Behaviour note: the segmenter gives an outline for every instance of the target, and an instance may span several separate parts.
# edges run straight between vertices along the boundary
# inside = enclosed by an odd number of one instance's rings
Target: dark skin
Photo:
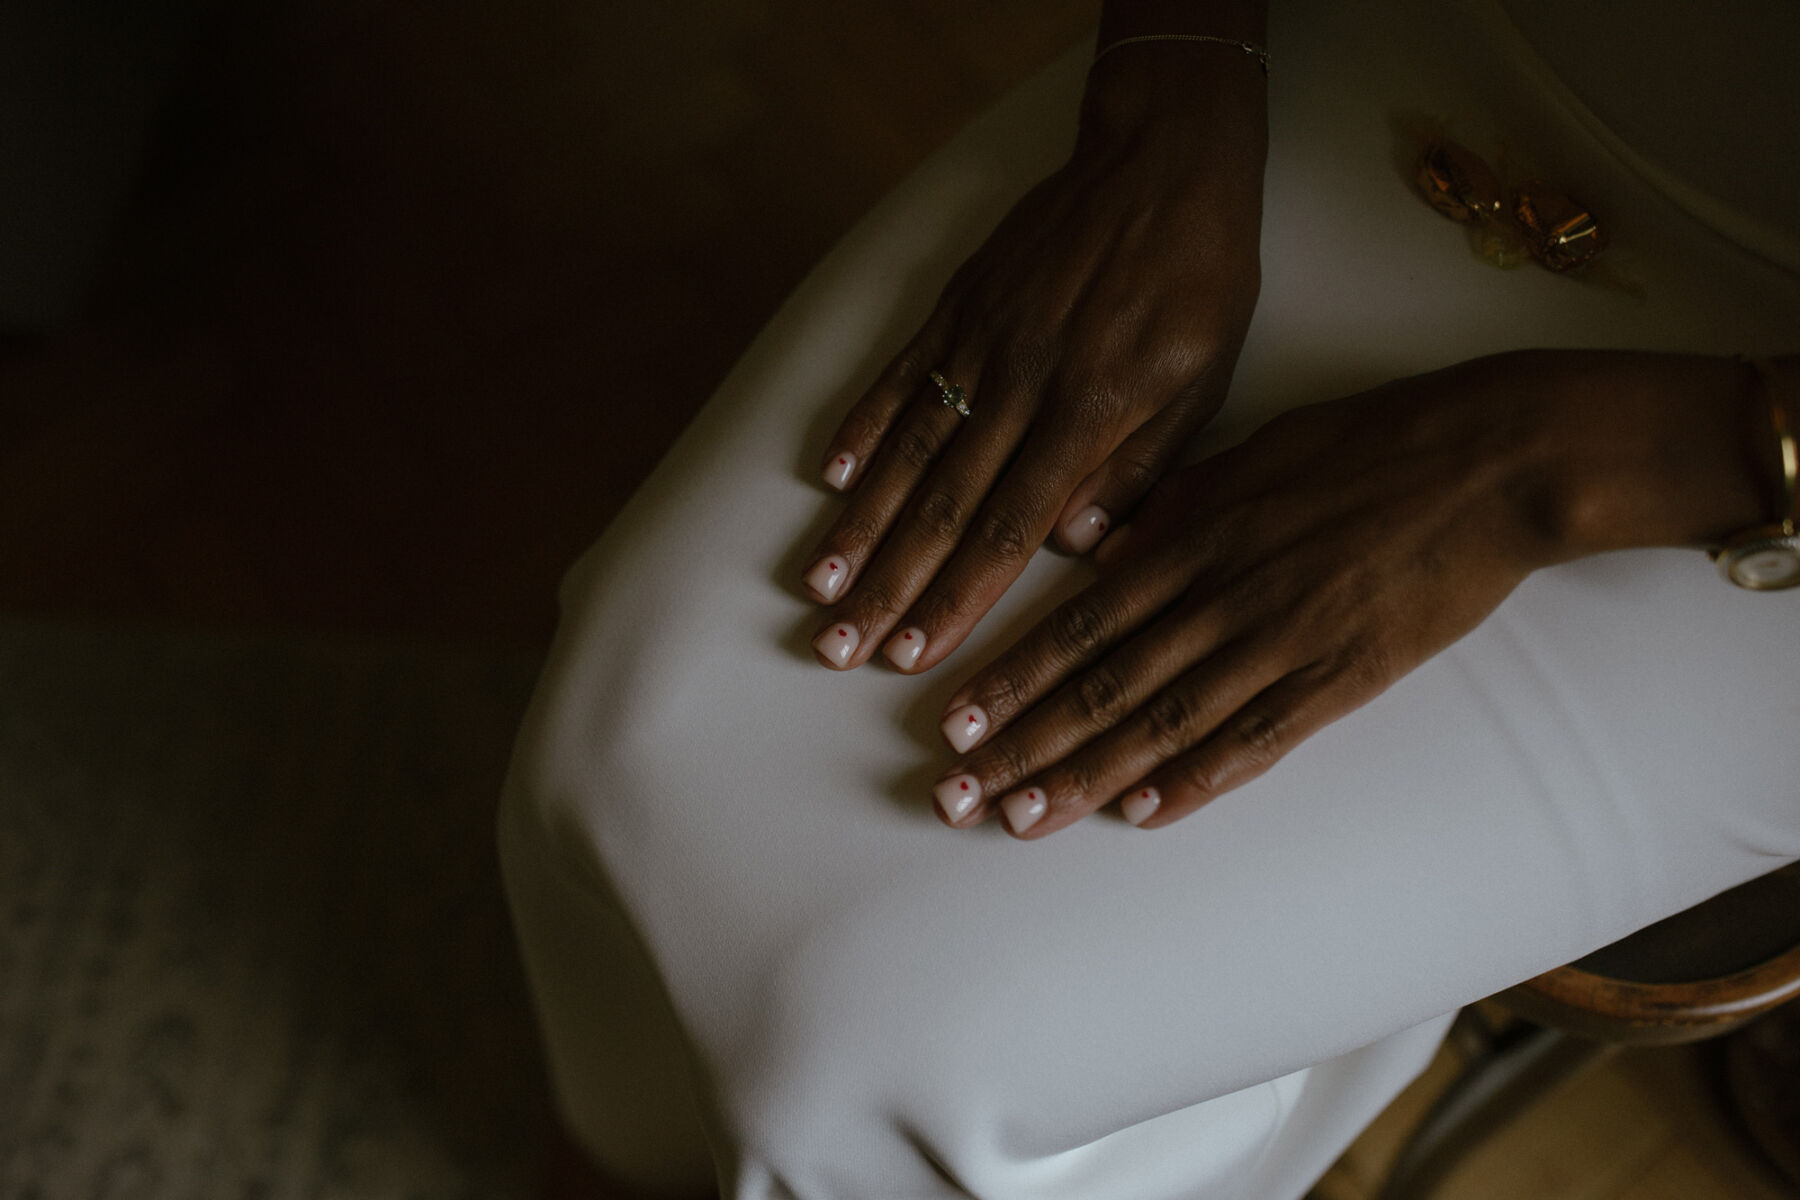
[[[1608,550],[1651,545],[1703,546],[1773,516],[1778,473],[1767,403],[1742,366],[1724,358],[1578,351],[1523,352],[1486,358],[1285,414],[1236,447],[1156,483],[1185,439],[1219,409],[1255,303],[1265,122],[1261,68],[1226,47],[1164,44],[1112,55],[1092,74],[1071,162],[1028,195],[948,285],[933,316],[858,403],[832,440],[822,468],[854,494],[816,553],[848,564],[826,630],[845,622],[862,635],[843,667],[861,666],[898,630],[918,628],[928,648],[902,669],[928,670],[961,642],[1046,536],[1077,550],[1075,518],[1095,506],[1123,525],[1097,544],[1102,577],[967,681],[945,709],[982,706],[989,730],[944,779],[970,778],[980,799],[951,825],[966,829],[1002,814],[1015,837],[1045,837],[1105,805],[1155,791],[1159,804],[1126,809],[1147,829],[1169,824],[1265,771],[1314,730],[1354,709],[1482,621],[1533,569]],[[1106,5],[1100,44],[1142,33],[1190,32],[1265,42],[1260,4],[1116,0]],[[932,368],[973,391],[980,421],[919,400]],[[1036,791],[1043,811],[1024,826],[1000,802]],[[1800,356],[1777,360],[1780,393],[1800,398]],[[566,1195],[632,1195],[616,1185],[577,1179]]]
[[[844,569],[807,574],[817,598],[838,603],[821,629],[854,628],[856,647],[840,660],[821,653],[821,662],[847,670],[861,664],[901,631],[911,632],[901,670],[927,670],[956,648],[1053,532],[1068,549],[1084,550],[1146,495],[1185,440],[1220,408],[1258,293],[1262,171],[1266,148],[1266,82],[1258,61],[1229,46],[1163,43],[1129,47],[1108,57],[1091,73],[1076,146],[1067,165],[1031,190],[949,283],[931,317],[853,408],[823,456],[826,478],[854,492],[810,560]],[[1249,40],[1263,36],[1259,5],[1110,4],[1103,41],[1183,17],[1165,30],[1201,25]],[[943,405],[918,402],[932,369],[971,392],[975,416],[965,419]]]
[[[1169,824],[1266,770],[1314,730],[1360,706],[1480,622],[1534,569],[1607,550],[1656,545],[1706,545],[1771,517],[1778,471],[1766,401],[1744,367],[1725,358],[1543,350],[1495,356],[1285,414],[1236,447],[1170,477],[1134,523],[1101,545],[1104,578],[1058,610],[960,689],[945,712],[979,704],[990,725],[986,738],[946,779],[974,778],[982,800],[953,824],[968,826],[1000,813],[1015,836],[1044,837],[1115,799],[1146,829]],[[1800,360],[1781,360],[1784,377],[1800,376]]]
[[[1159,828],[1261,773],[1312,731],[1354,709],[1480,622],[1532,569],[1631,545],[1704,545],[1771,516],[1774,443],[1765,400],[1730,359],[1579,352],[1500,355],[1287,414],[1236,448],[1171,478],[1131,517],[1184,440],[1219,409],[1255,302],[1265,117],[1260,67],[1229,46],[1161,41],[1122,48],[1092,72],[1071,162],[1026,197],[951,282],[931,319],[852,411],[825,458],[855,494],[818,547],[819,563],[841,568],[814,592],[837,603],[814,648],[826,666],[854,669],[882,647],[898,670],[926,671],[955,649],[1051,533],[1069,550],[1099,542],[1106,575],[957,691],[945,718],[979,740],[939,786],[940,816],[960,828],[1002,813],[1015,836],[1042,837],[1115,800],[1133,823]],[[1111,4],[1102,40],[1194,28],[1196,4]],[[1263,14],[1253,5],[1217,5],[1209,31],[1260,42]],[[976,415],[966,419],[930,400],[932,368],[973,391]]]

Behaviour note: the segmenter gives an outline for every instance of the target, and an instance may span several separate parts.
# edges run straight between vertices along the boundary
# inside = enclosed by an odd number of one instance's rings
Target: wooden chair
[[[1426,1200],[1469,1150],[1506,1124],[1543,1093],[1627,1046],[1679,1044],[1722,1036],[1800,994],[1800,862],[1725,892],[1572,963],[1502,993],[1494,999],[1525,1021],[1501,1030],[1492,1029],[1476,1009],[1465,1010],[1453,1027],[1451,1038],[1472,1060],[1468,1070],[1443,1095],[1403,1149],[1380,1200]]]

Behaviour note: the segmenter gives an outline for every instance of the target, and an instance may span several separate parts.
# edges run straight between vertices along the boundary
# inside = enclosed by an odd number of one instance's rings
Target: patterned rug
[[[535,1197],[542,1177],[547,1108],[527,1002],[502,903],[491,844],[491,818],[511,738],[537,665],[534,654],[88,627],[0,621],[0,1195],[10,1200],[329,1200]]]

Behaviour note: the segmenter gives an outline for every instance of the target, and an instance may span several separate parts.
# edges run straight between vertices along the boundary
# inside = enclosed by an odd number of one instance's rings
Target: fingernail
[[[835,668],[842,669],[847,666],[860,641],[859,632],[853,624],[835,624],[829,626],[816,637],[813,643],[813,648]]]
[[[857,462],[856,456],[848,452],[842,452],[830,458],[823,472],[823,480],[831,488],[841,491],[846,487],[855,469]]]
[[[925,648],[926,640],[924,632],[917,627],[910,627],[889,639],[882,650],[885,656],[899,671],[906,672],[914,669]]]
[[[1032,788],[1006,796],[1000,803],[1004,818],[1011,832],[1016,835],[1023,834],[1037,823],[1047,811],[1047,798],[1040,789]]]
[[[1128,822],[1135,826],[1140,826],[1157,812],[1161,802],[1160,792],[1154,788],[1143,788],[1121,801],[1121,813]]]
[[[968,816],[979,803],[981,796],[980,784],[973,775],[962,774],[939,782],[934,788],[934,795],[937,806],[950,822],[959,822]]]
[[[987,716],[980,707],[972,704],[960,707],[946,717],[940,728],[946,740],[958,754],[967,753],[980,739],[988,728]]]
[[[826,601],[834,601],[847,576],[847,561],[839,556],[829,556],[822,559],[811,568],[803,578],[807,586]]]
[[[1064,537],[1069,546],[1077,553],[1084,554],[1093,548],[1111,526],[1109,514],[1101,507],[1091,505],[1077,514],[1067,522],[1064,528]]]

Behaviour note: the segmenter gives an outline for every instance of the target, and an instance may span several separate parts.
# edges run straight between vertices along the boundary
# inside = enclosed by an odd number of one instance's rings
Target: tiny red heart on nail
[[[847,630],[840,628],[836,631],[838,636],[847,636]]]
[[[913,640],[913,635],[909,632],[903,634],[903,640]]]
[[[961,790],[965,791],[970,790],[970,785],[966,780],[960,784]]]

